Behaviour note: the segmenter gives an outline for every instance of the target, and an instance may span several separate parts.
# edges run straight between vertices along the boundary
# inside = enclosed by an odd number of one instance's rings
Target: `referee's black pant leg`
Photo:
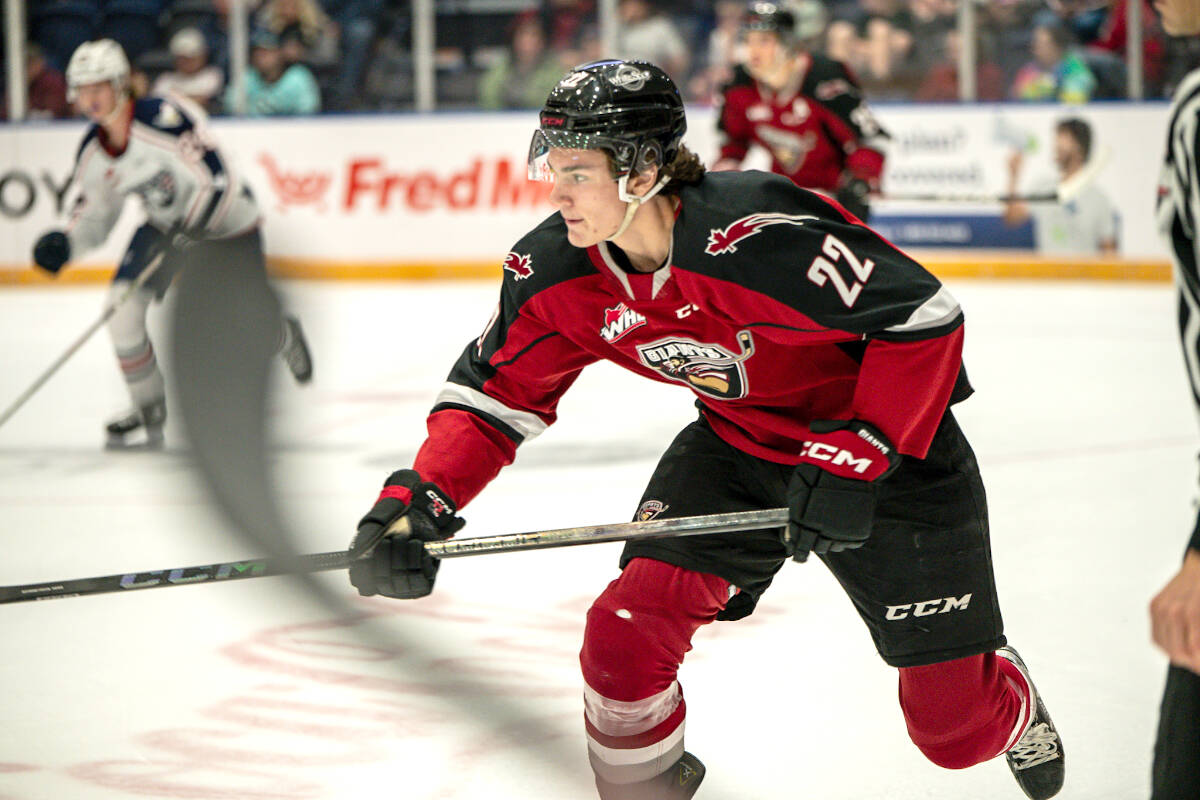
[[[1151,800],[1195,800],[1200,797],[1200,675],[1182,667],[1171,665],[1168,670],[1160,712],[1160,718],[1154,750]]]

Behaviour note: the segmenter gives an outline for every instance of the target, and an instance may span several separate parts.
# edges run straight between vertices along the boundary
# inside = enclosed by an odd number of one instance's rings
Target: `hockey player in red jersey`
[[[869,218],[868,194],[879,190],[888,137],[864,101],[858,83],[845,64],[806,50],[797,35],[795,16],[783,6],[761,1],[750,3],[744,26],[746,65],[722,92],[722,106],[717,123],[723,141],[713,170],[738,169],[753,143],[764,147],[771,155],[771,170],[792,180],[797,185],[834,195],[842,205],[864,221]]]
[[[530,149],[531,174],[552,180],[555,213],[518,241],[507,257],[497,312],[452,368],[427,422],[428,434],[411,467],[392,473],[352,544],[356,549],[405,516],[407,532],[389,535],[349,572],[360,594],[410,598],[430,593],[439,566],[423,543],[450,537],[465,524],[457,513],[515,457],[516,448],[555,421],[557,403],[585,366],[602,359],[692,392],[701,411],[663,454],[633,517],[661,518],[789,506],[790,522],[784,529],[627,542],[619,576],[599,595],[588,614],[581,654],[587,745],[602,800],[693,797],[705,769],[684,747],[685,702],[676,672],[701,625],[746,617],[788,558],[804,562],[814,553],[842,582],[886,662],[899,670],[900,705],[913,742],[937,765],[960,769],[1005,753],[1019,784],[1035,800],[1052,797],[1063,783],[1063,746],[1023,663],[1005,642],[992,572],[984,490],[973,454],[948,407],[972,393],[962,366],[963,314],[952,296],[931,274],[828,199],[767,172],[709,172],[681,142],[687,125],[679,93],[662,69],[641,61],[598,61],[571,70],[549,95]]]

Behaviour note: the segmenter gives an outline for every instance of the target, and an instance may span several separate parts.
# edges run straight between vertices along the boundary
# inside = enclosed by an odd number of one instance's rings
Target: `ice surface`
[[[591,797],[577,659],[585,608],[615,574],[619,543],[447,561],[433,597],[406,603],[356,597],[340,572],[320,576],[364,612],[359,620],[338,619],[280,577],[0,606],[0,800],[391,798],[398,800]],[[1149,643],[1146,604],[1178,563],[1193,517],[1197,432],[1175,334],[1173,293],[1167,285],[952,282],[967,315],[966,361],[977,393],[956,412],[979,456],[989,493],[997,576],[1008,634],[1027,660],[1066,742],[1069,775],[1061,798],[1128,800],[1145,797],[1165,660]],[[955,773],[934,767],[909,743],[896,701],[895,672],[879,660],[861,623],[831,577],[815,562],[786,566],[752,618],[703,628],[680,674],[689,706],[687,744],[709,767],[699,800],[1011,799],[1022,798],[1002,759]],[[278,490],[302,552],[343,549],[388,472],[408,464],[423,436],[425,415],[457,352],[487,323],[496,298],[491,285],[289,283],[283,291],[305,323],[315,359],[315,382],[299,389],[279,366],[273,410]],[[103,420],[127,404],[105,332],[100,332],[0,430],[0,585],[221,562],[254,555],[218,519],[191,473],[176,419],[164,453],[107,453],[101,450]],[[588,369],[560,406],[560,422],[538,439],[465,512],[468,536],[628,520],[659,453],[694,413],[689,393],[599,365]],[[0,406],[15,398],[101,311],[103,287],[0,291]],[[165,353],[163,308],[153,309],[152,332]]]

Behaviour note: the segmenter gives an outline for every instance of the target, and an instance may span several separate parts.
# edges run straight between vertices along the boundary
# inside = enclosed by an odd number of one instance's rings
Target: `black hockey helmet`
[[[656,164],[661,169],[675,158],[687,127],[683,102],[675,84],[661,68],[645,61],[612,59],[596,61],[578,66],[567,73],[551,91],[539,116],[539,128],[534,134],[529,153],[530,178],[548,179],[544,159],[550,148],[601,149],[610,152],[619,180]]]
[[[744,31],[762,31],[775,33],[783,43],[790,45],[794,43],[796,38],[796,18],[792,11],[777,3],[764,0],[753,0],[748,5],[743,21],[742,27]]]

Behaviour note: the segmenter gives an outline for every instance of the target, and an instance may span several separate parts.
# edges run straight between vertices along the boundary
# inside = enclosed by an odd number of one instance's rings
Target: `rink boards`
[[[881,105],[876,112],[893,137],[883,189],[891,195],[940,195],[944,202],[877,202],[874,223],[900,246],[917,251],[936,273],[951,277],[1083,278],[1165,280],[1169,275],[1166,254],[1153,227],[1153,203],[1167,108],[1163,103],[1104,103],[1078,107],[1006,104],[934,106]],[[265,241],[274,272],[281,276],[316,279],[419,279],[490,278],[499,274],[501,259],[518,237],[554,211],[548,202],[549,184],[527,181],[524,162],[534,118],[532,112],[324,116],[299,120],[214,120],[212,125],[227,149],[226,160],[248,180],[263,209]],[[1006,162],[1015,147],[1026,152],[1022,189],[1054,172],[1051,161],[1055,121],[1077,115],[1092,124],[1097,147],[1113,154],[1094,182],[1114,200],[1120,219],[1118,259],[1035,256],[1028,249],[1029,235],[1007,235],[999,223],[1001,204],[954,202],[957,196],[1003,193],[1007,183]],[[70,165],[85,127],[82,122],[39,123],[0,126],[0,285],[42,280],[30,266],[29,251],[38,234],[61,223],[73,199]],[[131,201],[106,245],[82,259],[59,280],[105,281],[142,216]],[[686,143],[711,163],[718,148],[712,108],[692,108]],[[765,166],[764,153],[752,153],[746,166]]]

